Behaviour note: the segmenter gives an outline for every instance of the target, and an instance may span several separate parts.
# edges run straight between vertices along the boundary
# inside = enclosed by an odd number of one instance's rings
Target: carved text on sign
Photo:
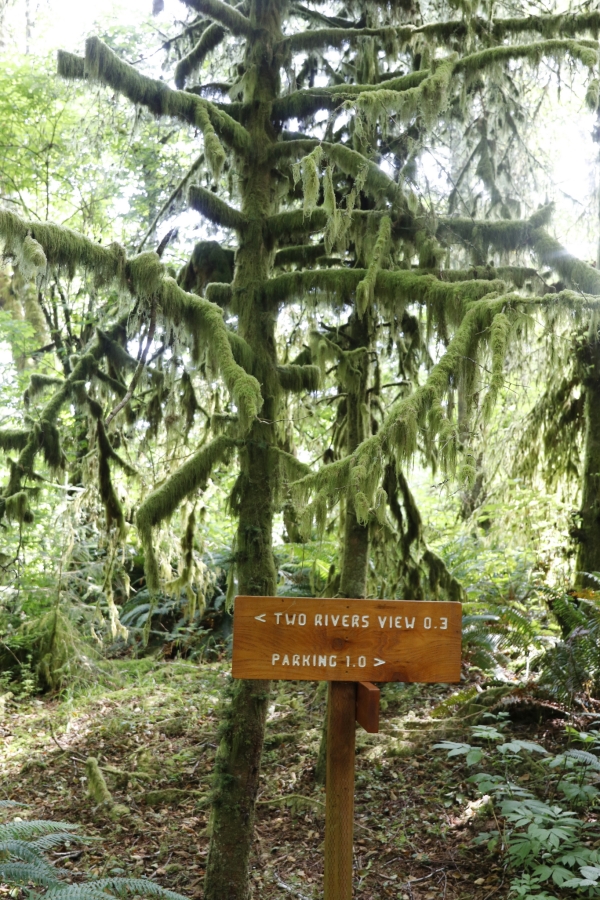
[[[238,597],[235,602],[233,660],[233,677],[313,680],[454,682],[460,679],[461,631],[461,604],[451,602],[362,600],[266,597]]]

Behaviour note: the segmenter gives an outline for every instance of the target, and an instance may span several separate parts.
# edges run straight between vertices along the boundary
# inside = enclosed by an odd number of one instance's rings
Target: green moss
[[[13,450],[21,450],[26,446],[31,434],[30,430],[11,428],[4,428],[0,430],[0,448],[6,452]]]
[[[98,286],[110,284],[115,281],[120,282],[124,287],[125,251],[119,244],[112,244],[105,247],[95,243],[75,232],[61,226],[26,221],[7,210],[0,209],[0,236],[5,246],[5,255],[19,260],[23,252],[23,246],[28,242],[28,247],[34,241],[40,246],[49,265],[67,271],[69,277],[73,277],[77,269],[90,272]]]
[[[198,185],[191,185],[188,194],[188,202],[191,208],[199,212],[207,219],[223,228],[241,229],[245,225],[247,220],[240,212],[223,201],[214,193]]]
[[[186,80],[195,72],[199,70],[207,56],[211,52],[220,44],[225,36],[225,29],[219,24],[213,23],[204,30],[199,40],[190,52],[179,61],[175,69],[175,80],[176,86],[180,89],[184,88]]]
[[[309,215],[305,215],[302,209],[279,213],[269,216],[266,222],[266,229],[270,237],[283,241],[297,236],[306,235],[324,230],[327,224],[327,214],[324,209],[319,208],[312,211]]]
[[[214,104],[187,91],[173,91],[165,82],[139,74],[135,68],[124,62],[98,38],[92,37],[87,40],[84,67],[85,76],[103,83],[125,95],[133,102],[143,105],[156,115],[172,116],[201,129],[206,126],[207,116],[213,129],[233,149],[243,152],[249,149],[249,136],[245,129],[222,109]],[[80,77],[81,66],[72,59],[66,61],[59,57],[59,73],[66,77]]]
[[[188,6],[225,26],[233,35],[249,37],[252,33],[252,26],[250,20],[235,8],[219,0],[185,0]]]
[[[386,216],[381,221],[378,235],[368,269],[364,279],[357,286],[356,299],[358,314],[362,319],[368,307],[374,302],[375,286],[378,273],[386,261],[389,252],[391,236],[391,220]]]
[[[198,359],[202,347],[209,347],[212,358],[219,370],[238,408],[242,428],[247,429],[262,405],[260,387],[255,378],[236,363],[232,352],[229,334],[224,322],[221,309],[214,304],[183,291],[172,278],[164,278],[157,294],[158,305],[163,316],[174,325],[185,323],[192,337],[194,359]]]
[[[144,547],[146,576],[149,589],[154,592],[158,590],[159,584],[158,565],[152,543],[152,528],[171,516],[186,497],[205,484],[214,466],[227,459],[233,448],[232,440],[220,435],[207,446],[199,450],[146,498],[139,508],[136,517],[137,527]]]
[[[277,367],[277,372],[280,384],[283,390],[296,393],[307,392],[312,392],[318,390],[320,382],[321,371],[319,366],[309,365],[288,365]]]

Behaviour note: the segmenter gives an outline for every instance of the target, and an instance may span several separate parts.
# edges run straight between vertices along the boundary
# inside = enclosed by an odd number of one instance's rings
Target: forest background
[[[593,735],[600,666],[596,588],[600,572],[598,334],[597,11],[585,4],[571,11],[515,4],[491,8],[476,5],[293,7],[291,21],[309,23],[286,46],[281,67],[289,86],[260,84],[261,63],[240,58],[234,37],[249,38],[248,9],[216,2],[127,6],[80,28],[103,39],[86,44],[86,61],[71,54],[82,42],[59,5],[17,1],[0,4],[1,88],[0,231],[7,263],[0,274],[3,464],[0,638],[3,689],[14,705],[39,695],[84,696],[98,680],[120,677],[124,660],[186,661],[227,668],[235,593],[463,599],[466,690],[451,696],[471,703],[473,686],[562,714],[578,709],[577,734]],[[268,708],[264,685],[224,688],[206,897],[245,897],[256,782]],[[558,891],[587,867],[588,882],[564,890],[594,891],[593,855],[548,864],[543,848],[520,861],[522,880],[505,890],[533,891],[550,878]],[[278,103],[268,186],[260,185],[247,138],[269,91]],[[584,793],[571,798],[580,829],[594,816],[593,762],[572,777]],[[446,748],[477,765],[477,750],[464,740]],[[241,764],[232,751],[241,735],[246,747]],[[513,24],[494,32],[496,18]],[[251,13],[268,16],[267,3]]]

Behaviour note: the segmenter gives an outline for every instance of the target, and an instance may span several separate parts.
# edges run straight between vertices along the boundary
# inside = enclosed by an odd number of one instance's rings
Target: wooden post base
[[[327,766],[326,775],[326,808],[324,878],[324,900],[351,900],[353,876],[353,840],[356,694],[356,682],[330,682],[328,693]]]

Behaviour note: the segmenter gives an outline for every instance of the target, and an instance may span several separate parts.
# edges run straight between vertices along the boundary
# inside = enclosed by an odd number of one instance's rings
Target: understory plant
[[[434,745],[434,749],[445,750],[449,759],[463,758],[467,766],[475,771],[467,779],[474,789],[478,799],[474,805],[480,818],[493,818],[497,827],[479,832],[474,840],[505,861],[511,876],[511,896],[523,900],[555,900],[559,897],[579,896],[600,897],[600,841],[598,837],[597,821],[600,775],[600,735],[598,719],[587,733],[567,725],[568,748],[552,753],[539,743],[506,735],[508,713],[488,713],[482,717],[490,723],[471,726],[472,742],[444,741]]]
[[[89,840],[79,833],[78,826],[62,822],[15,817],[12,821],[0,822],[0,881],[12,890],[21,889],[29,897],[46,897],[50,900],[112,900],[129,895],[160,900],[184,900],[182,895],[164,888],[152,880],[144,878],[114,877],[105,878],[84,876],[79,880],[74,880],[72,870],[61,869],[48,858],[56,850],[76,844],[84,844]],[[20,805],[9,801],[0,801],[0,811]]]

